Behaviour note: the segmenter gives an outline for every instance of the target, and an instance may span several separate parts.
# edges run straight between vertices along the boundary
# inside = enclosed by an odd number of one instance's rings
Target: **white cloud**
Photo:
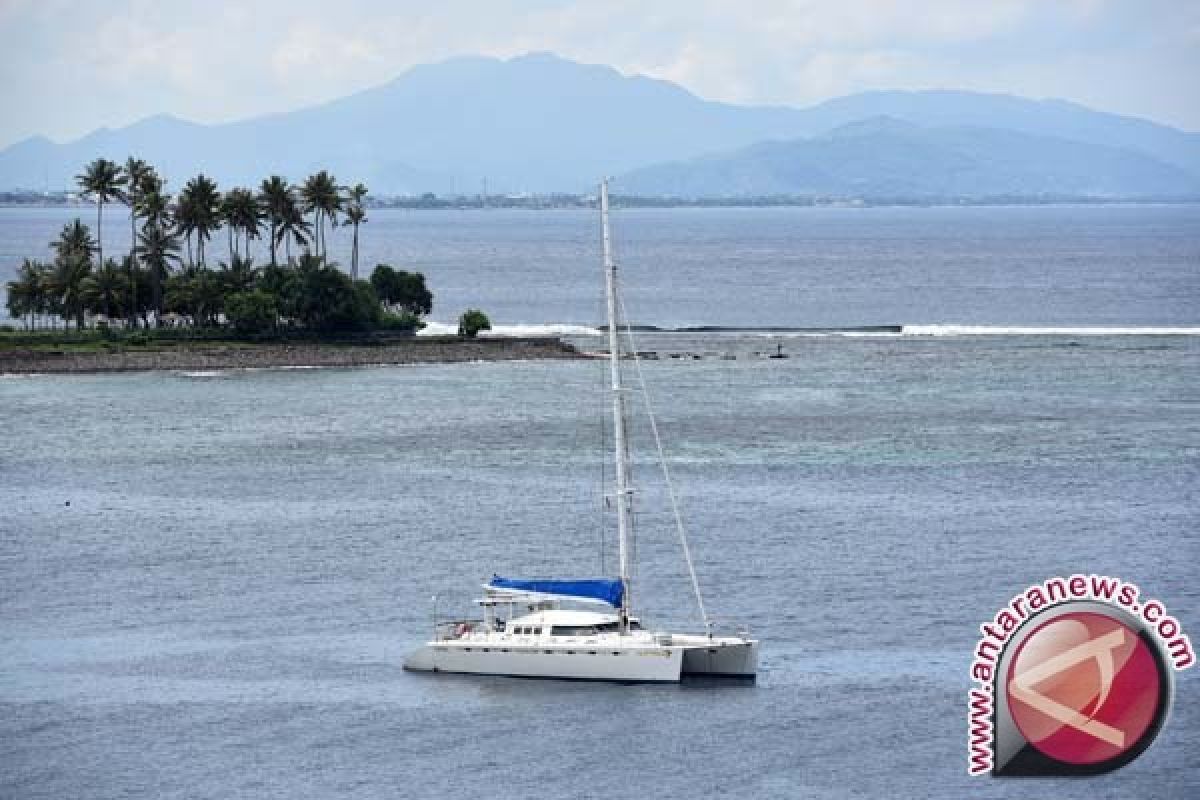
[[[412,65],[471,53],[506,57],[536,49],[678,82],[702,96],[734,102],[808,104],[842,93],[872,88],[945,86],[1073,97],[1110,110],[1145,113],[1200,128],[1200,102],[1175,72],[1200,73],[1195,31],[1200,30],[1200,4],[1179,4],[1164,0],[924,0],[757,0],[751,4],[709,0],[606,1],[535,0],[443,1],[385,0],[214,0],[204,3],[121,0],[82,4],[61,0],[0,0],[0,91],[7,113],[0,121],[0,144],[37,131],[72,138],[102,124],[117,125],[163,111],[208,123],[313,104],[384,82]],[[1084,62],[1094,71],[1084,82],[1076,72]],[[1152,101],[1132,86],[1153,84]]]

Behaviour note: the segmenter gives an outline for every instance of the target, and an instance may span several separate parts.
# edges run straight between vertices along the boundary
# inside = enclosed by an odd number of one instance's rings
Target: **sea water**
[[[1200,790],[1199,671],[1179,673],[1173,714],[1155,744],[1131,766],[1100,778],[1009,782],[966,777],[966,694],[978,627],[1016,592],[1049,576],[1093,572],[1126,578],[1162,600],[1196,641],[1200,625],[1200,336],[1050,334],[820,336],[741,333],[643,334],[637,345],[662,357],[644,364],[710,613],[763,639],[761,673],[755,685],[620,686],[403,673],[399,663],[430,634],[433,617],[464,613],[490,574],[602,575],[614,571],[613,518],[603,499],[611,437],[603,428],[605,363],[589,361],[0,378],[0,798],[200,797],[259,798],[774,796],[1194,797]],[[644,419],[634,426],[638,611],[651,627],[698,628],[697,614]],[[1148,256],[1146,297],[1181,296],[1178,306],[1131,300],[1120,318],[1088,306],[1036,318],[998,311],[978,324],[1195,326],[1196,260]],[[1195,238],[1165,223],[1167,248],[1194,254]],[[743,324],[753,303],[722,290],[723,306],[742,310],[720,321]],[[704,322],[663,303],[653,321]],[[901,311],[894,297],[889,321],[931,322]],[[594,318],[559,313],[531,319],[592,322]],[[766,284],[757,291],[763,307],[777,302]],[[1089,298],[1091,272],[1072,279]]]
[[[874,208],[616,209],[613,220],[616,254],[626,288],[623,294],[631,321],[664,327],[719,326],[848,327],[882,325],[1146,326],[1200,323],[1200,205],[1160,206],[1117,206]],[[604,321],[603,286],[598,276],[599,214],[585,210],[412,211],[372,209],[360,232],[362,277],[379,262],[424,273],[434,296],[433,321],[452,325],[465,308],[482,308],[498,326],[595,325]],[[95,230],[94,209],[80,208],[0,209],[0,283],[10,280],[23,258],[51,259],[49,244],[64,224],[78,216]],[[105,255],[119,257],[128,252],[129,224],[124,207],[110,206],[104,216]],[[329,232],[330,258],[349,269],[351,233],[344,225]],[[219,230],[205,248],[210,266],[229,260],[227,236]],[[269,254],[261,239],[251,246],[257,265],[268,263]]]

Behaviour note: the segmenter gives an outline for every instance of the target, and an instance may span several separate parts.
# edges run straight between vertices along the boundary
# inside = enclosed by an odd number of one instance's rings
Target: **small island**
[[[575,347],[553,338],[478,339],[492,324],[481,309],[467,309],[460,315],[457,336],[417,336],[434,304],[423,274],[378,263],[367,280],[359,278],[359,231],[366,222],[366,186],[343,187],[324,169],[296,187],[280,176],[265,178],[257,191],[238,186],[221,193],[213,180],[198,174],[173,197],[153,166],[132,157],[123,166],[102,158],[91,162],[76,180],[96,209],[96,235],[77,217],[49,244],[55,255],[50,263],[27,258],[7,286],[7,310],[22,326],[0,326],[0,373],[80,372],[397,364],[576,357]],[[118,259],[103,254],[104,207],[115,203],[127,206],[132,247]],[[354,228],[349,273],[328,259],[326,230],[340,224]],[[210,240],[223,229],[227,240],[227,258],[209,259]],[[260,268],[252,256],[253,242],[265,239],[270,261]]]

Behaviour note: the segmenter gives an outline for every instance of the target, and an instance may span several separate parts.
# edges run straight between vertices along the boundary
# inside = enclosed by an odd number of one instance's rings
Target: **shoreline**
[[[585,358],[575,347],[559,339],[549,337],[495,338],[467,340],[425,340],[413,337],[399,342],[373,343],[270,342],[266,343],[231,342],[215,343],[196,342],[174,347],[126,347],[105,351],[83,351],[25,348],[0,349],[0,375],[57,374],[88,374],[157,371],[198,371],[313,367],[355,367],[563,359]]]

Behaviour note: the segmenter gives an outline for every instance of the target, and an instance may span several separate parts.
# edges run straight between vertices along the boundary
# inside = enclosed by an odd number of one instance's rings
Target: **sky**
[[[1200,3],[1196,0],[592,0],[206,0],[202,3],[158,0],[0,0],[0,147],[37,133],[64,142],[102,126],[119,127],[161,112],[208,124],[304,107],[389,81],[411,66],[464,55],[514,56],[537,50],[677,82],[702,97],[726,102],[806,106],[840,95],[870,89],[957,88],[1072,100],[1097,109],[1138,116],[1200,132]]]

